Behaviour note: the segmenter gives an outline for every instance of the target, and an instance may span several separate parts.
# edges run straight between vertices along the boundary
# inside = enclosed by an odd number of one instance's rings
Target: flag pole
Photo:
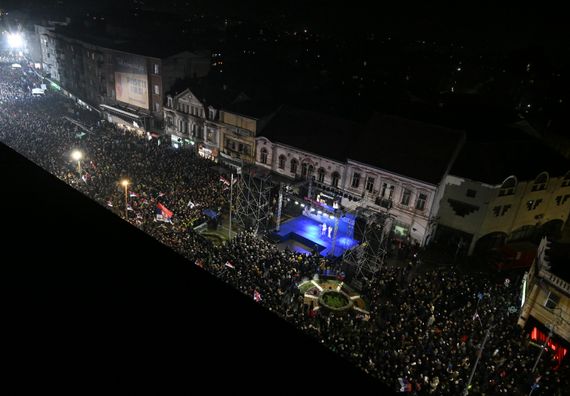
[[[229,220],[228,239],[231,240],[232,219],[232,207],[233,187],[233,172],[231,173],[230,190],[230,205]]]

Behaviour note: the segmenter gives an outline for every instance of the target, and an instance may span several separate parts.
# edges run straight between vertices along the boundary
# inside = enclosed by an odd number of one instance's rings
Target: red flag
[[[253,299],[257,302],[261,301],[262,299],[260,293],[256,290],[254,290],[253,297]]]
[[[167,219],[172,217],[174,213],[167,208],[161,203],[159,202],[157,205],[157,206],[161,211],[163,215],[163,217],[167,218]]]

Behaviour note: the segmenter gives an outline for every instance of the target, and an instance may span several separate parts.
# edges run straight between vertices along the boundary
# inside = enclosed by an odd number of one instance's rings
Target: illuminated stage
[[[326,256],[332,253],[334,256],[339,257],[346,251],[357,245],[360,242],[354,239],[354,215],[348,214],[340,218],[338,228],[336,243],[334,252],[332,252],[333,239],[328,237],[327,233],[322,234],[322,224],[326,223],[334,228],[335,220],[326,215],[309,217],[302,215],[287,221],[281,224],[280,231],[272,234],[280,247],[288,247],[292,250],[307,254],[316,249],[321,255]]]

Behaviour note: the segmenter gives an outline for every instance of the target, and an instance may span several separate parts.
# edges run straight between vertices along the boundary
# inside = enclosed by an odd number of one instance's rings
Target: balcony
[[[556,287],[563,291],[568,295],[570,295],[570,283],[567,282],[552,273],[548,271],[543,268],[541,268],[539,272],[539,276],[547,281]]]

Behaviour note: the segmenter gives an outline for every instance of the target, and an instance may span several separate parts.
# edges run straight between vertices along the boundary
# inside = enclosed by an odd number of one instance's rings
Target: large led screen
[[[116,100],[146,109],[149,108],[148,81],[145,59],[140,57],[125,55],[115,55],[115,82]]]

